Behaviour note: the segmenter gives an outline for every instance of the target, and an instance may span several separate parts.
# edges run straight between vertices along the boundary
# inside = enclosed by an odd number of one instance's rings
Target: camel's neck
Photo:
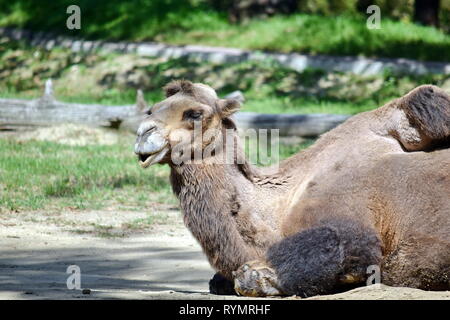
[[[200,243],[212,266],[225,276],[231,278],[230,270],[234,270],[247,261],[255,258],[257,254],[256,250],[243,239],[237,227],[234,216],[239,210],[239,199],[243,193],[252,192],[251,183],[242,171],[240,171],[237,165],[215,164],[185,164],[171,167],[171,181],[174,193],[178,196],[186,225],[193,235]]]

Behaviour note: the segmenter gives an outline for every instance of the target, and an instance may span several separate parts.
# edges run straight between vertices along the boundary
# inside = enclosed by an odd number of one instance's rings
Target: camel
[[[280,162],[276,170],[251,164],[243,156],[243,151],[232,115],[240,108],[240,102],[219,98],[213,88],[203,84],[182,80],[172,82],[165,86],[165,99],[153,105],[138,128],[135,151],[143,168],[159,163],[169,165],[171,170],[170,179],[174,194],[178,197],[185,225],[198,241],[210,263],[217,273],[210,282],[210,292],[220,294],[236,294],[255,297],[296,295],[302,297],[334,293],[367,284],[369,266],[379,266],[382,284],[433,290],[450,290],[450,97],[442,89],[431,85],[421,86],[375,110],[358,114],[320,137],[312,146]],[[183,161],[174,161],[173,154],[182,141],[193,141],[184,153]],[[235,139],[232,162],[224,163],[222,153],[226,151],[226,140]],[[206,151],[211,145],[223,145],[216,151],[207,153],[201,161],[190,161],[193,153]],[[201,125],[201,141],[194,137],[195,125]],[[215,133],[206,135],[209,128]],[[227,136],[225,131],[234,133]]]

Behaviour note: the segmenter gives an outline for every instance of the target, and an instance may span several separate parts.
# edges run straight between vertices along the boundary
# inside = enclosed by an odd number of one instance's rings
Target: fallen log
[[[123,120],[143,113],[137,105],[117,106],[109,106],[93,104],[88,105],[75,103],[66,103],[58,101],[53,97],[51,80],[47,80],[46,85],[45,92],[43,96],[37,99],[30,100],[18,99],[0,99],[0,130],[13,130],[17,128],[41,126],[48,126],[63,123],[80,123],[88,125],[116,128],[119,128]]]
[[[40,98],[31,100],[17,99],[0,99],[0,130],[19,130],[32,127],[47,126],[64,123],[76,123],[88,125],[122,129],[135,132],[139,124],[145,116],[145,111],[149,108],[144,100],[142,92],[138,89],[136,105],[112,106],[93,104],[65,103],[56,100],[53,95],[51,80],[47,80],[44,95]],[[279,136],[286,136],[316,137],[345,121],[350,116],[344,115],[318,114],[305,114],[301,115],[291,114],[262,114],[250,112],[238,112],[234,117],[239,129],[279,129]],[[235,98],[239,96],[240,101],[244,100],[242,93],[234,92],[227,96]]]
[[[250,112],[240,112],[235,115],[235,119],[239,128],[244,129],[278,129],[279,131],[279,136],[289,136],[312,137],[316,137],[332,129],[349,118],[351,116],[345,115],[323,114],[262,114]]]

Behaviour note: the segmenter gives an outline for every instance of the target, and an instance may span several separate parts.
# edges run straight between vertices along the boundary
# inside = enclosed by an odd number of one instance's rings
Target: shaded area
[[[183,29],[183,23],[187,20],[178,18],[189,16],[193,17],[196,10],[211,10],[204,2],[177,0],[136,0],[132,1],[110,0],[63,0],[59,1],[41,0],[38,7],[34,0],[20,0],[18,1],[1,1],[0,6],[3,18],[8,22],[7,16],[12,25],[43,31],[51,31],[75,35],[83,35],[91,38],[106,37],[120,39],[138,36],[143,31],[143,26],[147,26],[146,37],[154,37],[157,33],[177,29]],[[70,30],[65,28],[68,15],[65,10],[71,5],[77,5],[81,8],[82,16],[82,30]]]
[[[58,245],[52,248],[48,241],[49,249],[1,249],[0,254],[0,298],[23,298],[27,299],[46,298],[68,298],[80,295],[80,291],[67,289],[66,282],[69,275],[66,271],[69,265],[78,265],[81,270],[81,287],[91,289],[93,293],[98,292],[108,292],[132,290],[137,291],[163,291],[172,290],[185,293],[206,293],[208,289],[208,281],[213,273],[198,247],[188,248],[182,244],[178,247],[154,242],[145,243],[149,239],[144,237],[140,240],[111,240],[108,248],[101,247],[102,239],[83,246],[83,240],[71,242],[75,245],[64,248]],[[77,247],[76,242],[82,242]]]

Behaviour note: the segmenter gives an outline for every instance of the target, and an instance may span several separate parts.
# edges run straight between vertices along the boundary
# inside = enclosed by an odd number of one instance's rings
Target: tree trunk
[[[440,0],[415,0],[414,7],[414,20],[419,23],[424,25],[431,26],[439,27],[439,14]]]

